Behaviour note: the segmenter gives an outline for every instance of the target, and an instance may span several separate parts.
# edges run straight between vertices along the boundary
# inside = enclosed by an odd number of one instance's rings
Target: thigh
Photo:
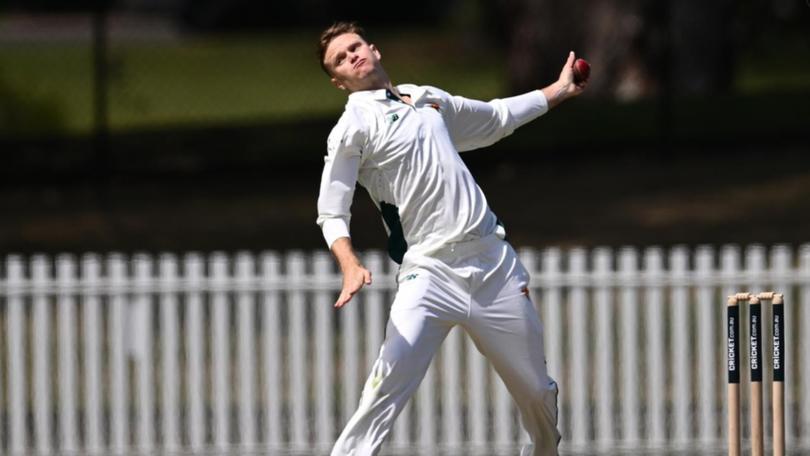
[[[493,365],[511,390],[517,388],[523,392],[531,392],[552,382],[547,373],[544,350],[543,334],[544,330],[533,303],[526,294],[520,293],[515,295],[502,297],[483,309],[479,309],[479,314],[464,326],[478,349]]]
[[[413,279],[404,281],[400,285],[391,308],[386,330],[385,340],[381,348],[375,369],[383,369],[386,373],[399,368],[405,373],[411,372],[414,376],[425,371],[436,351],[455,323],[455,306],[452,302],[458,299],[451,290],[438,284],[428,273],[422,272]]]

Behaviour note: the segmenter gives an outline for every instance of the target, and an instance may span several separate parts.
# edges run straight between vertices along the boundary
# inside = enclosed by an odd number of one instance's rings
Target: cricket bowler
[[[461,326],[500,375],[519,408],[522,423],[532,440],[521,455],[556,456],[560,437],[557,427],[557,386],[546,370],[542,325],[528,293],[529,275],[505,237],[505,230],[458,153],[489,146],[567,99],[581,94],[587,82],[575,83],[572,68],[576,56],[571,51],[556,83],[519,96],[483,102],[452,95],[436,87],[407,84],[394,85],[381,64],[382,54],[356,23],[338,22],[323,32],[320,39],[320,62],[334,86],[349,93],[345,110],[329,135],[319,197],[317,222],[343,274],[342,289],[334,307],[344,307],[372,278],[353,250],[349,227],[351,205],[356,184],[364,186],[382,215],[389,237],[388,254],[400,265],[397,292],[390,310],[385,339],[362,392],[360,404],[335,443],[331,456],[364,456],[377,455],[394,422],[418,386],[440,344],[454,325]]]

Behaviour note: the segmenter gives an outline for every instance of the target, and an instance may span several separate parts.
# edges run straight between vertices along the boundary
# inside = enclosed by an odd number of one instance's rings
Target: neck
[[[380,71],[369,78],[368,83],[362,88],[357,89],[350,92],[359,91],[372,90],[387,89],[397,93],[396,89],[388,76],[384,71]]]

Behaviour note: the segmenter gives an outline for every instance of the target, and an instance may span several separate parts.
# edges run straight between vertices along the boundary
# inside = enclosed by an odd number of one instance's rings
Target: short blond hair
[[[325,56],[328,46],[334,38],[347,33],[353,33],[359,35],[364,41],[369,42],[366,38],[364,29],[355,21],[340,21],[335,23],[323,31],[320,36],[318,51],[319,60],[322,68],[327,75],[333,76],[325,62]]]

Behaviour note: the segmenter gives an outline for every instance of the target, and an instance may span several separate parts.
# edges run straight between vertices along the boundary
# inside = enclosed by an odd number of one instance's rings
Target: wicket
[[[761,321],[762,317],[761,301],[772,301],[772,353],[773,371],[772,394],[772,417],[773,451],[775,456],[784,456],[785,439],[784,428],[784,356],[785,352],[784,329],[784,303],[782,294],[771,292],[758,293],[737,293],[728,297],[727,320],[728,413],[728,456],[739,456],[741,452],[740,401],[740,339],[739,335],[740,304],[747,302],[749,306],[748,322],[749,334],[750,385],[751,401],[750,407],[752,456],[764,456],[764,435],[762,402],[763,362],[761,337],[762,329]]]

